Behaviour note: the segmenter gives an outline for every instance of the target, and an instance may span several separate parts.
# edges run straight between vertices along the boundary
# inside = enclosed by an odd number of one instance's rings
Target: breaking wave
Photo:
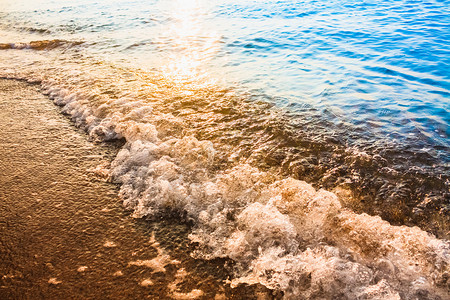
[[[214,170],[215,149],[211,142],[199,140],[192,136],[160,139],[155,124],[135,122],[136,118],[151,113],[151,106],[141,106],[130,110],[127,114],[115,113],[96,122],[80,98],[43,82],[43,88],[63,110],[85,126],[92,137],[109,139],[123,137],[128,141],[111,165],[111,175],[113,180],[121,184],[120,194],[126,207],[133,210],[135,217],[150,216],[166,210],[186,212],[186,218],[194,222],[195,227],[190,236],[191,241],[197,244],[197,249],[193,254],[196,258],[209,259],[226,256],[236,262],[235,275],[231,285],[260,283],[271,289],[282,290],[287,298],[330,298],[337,297],[371,299],[396,299],[422,297],[433,299],[444,298],[449,284],[450,245],[417,228],[391,226],[388,222],[366,214],[357,214],[342,207],[336,195],[324,190],[316,190],[305,182],[289,178],[282,178],[246,164],[241,164],[218,172]]]
[[[132,210],[135,217],[162,215],[167,211],[177,212],[195,224],[189,238],[195,246],[194,257],[203,259],[228,258],[234,260],[232,285],[259,283],[271,289],[282,291],[287,299],[305,298],[310,299],[334,298],[361,299],[445,299],[450,287],[450,244],[416,227],[394,226],[378,217],[352,211],[344,197],[312,185],[272,167],[258,164],[260,157],[244,154],[245,143],[233,144],[232,140],[246,141],[235,128],[219,129],[228,124],[216,116],[246,123],[239,126],[258,126],[235,111],[241,105],[247,105],[265,112],[265,121],[274,122],[279,115],[264,103],[237,104],[234,91],[191,82],[178,83],[158,74],[138,70],[122,69],[103,63],[79,62],[75,61],[63,62],[42,54],[19,54],[11,47],[8,53],[10,65],[0,67],[0,77],[21,79],[40,84],[43,91],[72,118],[76,125],[84,128],[92,139],[103,141],[123,138],[127,141],[111,165],[110,178],[121,185],[120,194],[126,208]],[[305,170],[309,161],[291,161],[291,167]],[[368,154],[352,155],[355,164],[359,161],[370,161]],[[209,127],[194,126],[195,122],[216,123]],[[252,136],[254,144],[268,136]],[[310,144],[327,149],[325,145],[311,142]],[[196,135],[197,128],[202,128],[201,134]],[[257,144],[261,147],[271,144]],[[274,127],[282,124],[271,123]]]
[[[28,38],[32,42],[1,43],[0,77],[23,80],[36,84],[80,127],[86,130],[92,140],[103,141],[122,139],[126,142],[109,168],[95,170],[120,185],[120,195],[126,208],[136,217],[166,216],[174,212],[193,224],[189,237],[193,245],[192,257],[202,259],[228,258],[234,261],[230,285],[259,284],[280,292],[288,299],[446,299],[450,297],[450,226],[450,184],[448,130],[448,82],[446,42],[447,7],[443,4],[401,1],[386,1],[373,5],[324,1],[298,4],[292,1],[250,3],[221,1],[214,5],[191,5],[181,1],[141,5],[136,2],[59,4],[43,2],[10,4],[0,12],[2,42]],[[155,259],[130,261],[130,265],[150,267],[162,271],[167,264],[178,264],[152,241],[159,255]],[[203,292],[195,289],[188,293],[180,293],[177,287],[188,274],[181,268],[169,288],[173,298],[201,297]],[[232,86],[227,75],[240,82],[255,81],[243,87]],[[153,282],[147,278],[140,285],[149,287]],[[221,86],[213,77],[226,77]],[[104,247],[114,247],[114,242],[105,242]]]

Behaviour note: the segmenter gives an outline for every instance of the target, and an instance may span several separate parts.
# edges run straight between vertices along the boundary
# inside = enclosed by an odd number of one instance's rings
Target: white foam
[[[106,242],[102,245],[107,248],[112,248],[117,247],[117,244],[115,242],[111,241],[104,241]]]
[[[77,268],[77,272],[81,272],[80,273],[84,272],[89,268],[86,266],[81,266]]]
[[[152,234],[151,242],[153,247],[157,250],[157,256],[151,259],[142,260],[138,260],[129,262],[129,265],[139,266],[143,266],[149,268],[151,268],[153,273],[157,273],[159,272],[166,273],[166,266],[171,264],[174,265],[178,265],[180,262],[177,260],[173,259],[160,247],[159,243],[155,242],[154,234]]]
[[[50,278],[48,281],[49,284],[57,285],[62,283],[62,281],[61,281],[56,278]]]
[[[154,284],[152,280],[148,279],[145,279],[141,281],[140,284],[141,286],[145,287],[152,286]]]
[[[416,227],[393,226],[377,217],[356,213],[342,208],[337,195],[323,190],[315,190],[310,184],[291,178],[283,178],[232,159],[236,165],[227,170],[215,167],[216,150],[210,141],[202,141],[183,133],[183,120],[168,113],[158,112],[153,105],[139,98],[132,89],[123,91],[117,98],[110,98],[97,92],[105,83],[119,81],[122,75],[104,67],[93,74],[82,73],[83,64],[61,65],[57,72],[46,66],[51,60],[42,53],[35,56],[8,54],[10,65],[0,64],[0,76],[41,82],[42,89],[80,126],[86,129],[93,139],[106,140],[123,137],[127,142],[111,165],[111,178],[121,185],[120,195],[126,207],[133,210],[136,217],[150,215],[167,209],[186,212],[188,218],[196,224],[189,238],[199,246],[192,255],[197,258],[210,259],[220,257],[232,258],[236,263],[233,286],[243,283],[258,283],[284,292],[287,298],[326,298],[343,297],[351,299],[414,299],[426,294],[432,298],[448,296],[450,249],[448,241],[440,240]],[[132,261],[130,265],[150,267],[156,272],[164,272],[167,265],[179,263],[159,250],[157,258]],[[193,290],[191,297],[201,297],[201,291]],[[105,74],[116,77],[108,79],[95,79]],[[230,147],[230,153],[236,153],[240,150]],[[28,62],[27,68],[16,67]]]

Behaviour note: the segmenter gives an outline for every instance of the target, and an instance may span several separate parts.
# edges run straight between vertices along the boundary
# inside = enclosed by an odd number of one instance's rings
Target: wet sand
[[[89,141],[86,134],[73,126],[70,120],[61,114],[58,107],[40,93],[38,87],[18,81],[0,79],[0,299],[150,299],[181,298],[188,296],[207,299],[215,296],[239,299],[251,297],[248,290],[224,288],[223,281],[228,276],[220,261],[206,263],[197,261],[189,257],[187,234],[189,226],[169,220],[153,222],[133,219],[123,208],[117,193],[117,187],[106,180],[106,170],[101,167],[107,167],[118,150],[117,146],[109,144],[95,144]]]

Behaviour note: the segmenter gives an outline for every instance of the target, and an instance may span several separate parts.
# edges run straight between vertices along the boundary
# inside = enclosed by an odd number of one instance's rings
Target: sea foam
[[[123,138],[127,141],[111,165],[110,178],[121,185],[120,194],[126,208],[131,209],[135,217],[149,216],[169,211],[181,212],[194,226],[189,238],[196,247],[191,255],[200,259],[229,258],[234,260],[232,286],[243,284],[261,284],[271,289],[282,291],[287,299],[329,299],[336,298],[359,299],[443,299],[448,297],[450,249],[448,241],[440,240],[416,227],[393,226],[379,217],[356,213],[342,206],[336,194],[323,190],[317,190],[306,182],[260,169],[247,163],[238,162],[218,168],[216,158],[217,150],[211,141],[198,139],[192,135],[183,135],[178,130],[184,124],[174,114],[155,112],[151,102],[125,94],[115,98],[99,97],[95,90],[90,93],[89,82],[84,82],[81,89],[53,76],[51,72],[39,74],[39,68],[33,72],[7,69],[1,71],[0,76],[39,82],[43,91],[79,126],[85,129],[93,139],[104,141]],[[137,266],[150,266],[162,271],[167,261],[141,261],[129,262]],[[201,297],[202,291],[192,290],[192,297]],[[174,295],[185,296],[176,292],[176,281],[173,287]]]

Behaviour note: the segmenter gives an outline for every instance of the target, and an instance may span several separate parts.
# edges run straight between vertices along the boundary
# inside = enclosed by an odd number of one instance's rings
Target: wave
[[[252,110],[241,109],[246,105],[228,90],[212,90],[210,86],[199,88],[197,83],[183,83],[182,87],[160,75],[121,69],[101,63],[61,61],[32,52],[25,61],[34,61],[22,67],[24,55],[14,54],[9,62],[16,67],[0,68],[0,76],[39,83],[43,91],[72,118],[76,125],[84,128],[94,140],[104,141],[123,138],[126,143],[110,166],[111,180],[120,184],[120,195],[126,208],[131,209],[135,217],[157,216],[169,211],[178,212],[195,225],[189,237],[195,246],[194,257],[204,259],[229,258],[234,261],[234,278],[229,282],[232,286],[258,283],[275,290],[282,291],[287,299],[304,298],[308,299],[339,298],[356,299],[446,298],[450,285],[450,244],[416,227],[394,226],[378,217],[350,210],[342,196],[313,186],[273,168],[257,163],[264,151],[289,152],[291,148],[258,142],[280,131],[287,141],[289,136],[282,129],[285,124],[275,122],[279,116],[265,104],[250,103]],[[243,154],[247,142],[265,148],[254,160]],[[242,135],[246,128],[264,125],[269,131],[253,131],[252,140]],[[366,163],[371,160],[367,154],[346,156],[353,159],[350,164]],[[291,166],[305,171],[310,160],[292,162]],[[328,151],[327,145],[312,141],[307,145]],[[196,122],[206,124],[196,137]],[[235,120],[231,129],[226,120]],[[396,192],[401,194],[404,188],[399,186]],[[216,100],[220,99],[219,107],[213,105]],[[230,130],[221,130],[221,126],[226,126]],[[251,119],[260,113],[260,119]]]
[[[231,280],[231,285],[260,283],[271,289],[282,290],[287,298],[334,298],[395,299],[420,297],[424,295],[444,298],[449,278],[450,245],[417,228],[391,226],[388,222],[366,214],[357,214],[342,207],[337,196],[324,190],[316,190],[305,182],[289,178],[282,178],[244,163],[219,172],[214,171],[214,145],[208,141],[200,141],[192,136],[160,140],[155,125],[138,123],[134,121],[136,115],[144,115],[151,111],[151,107],[137,107],[125,115],[117,113],[95,125],[89,121],[89,113],[77,97],[44,83],[43,88],[63,110],[79,120],[84,119],[91,136],[112,138],[123,137],[128,141],[111,165],[111,175],[114,181],[121,184],[120,194],[126,207],[133,210],[135,217],[151,216],[165,210],[186,212],[186,218],[194,222],[195,227],[190,236],[191,241],[197,244],[197,249],[193,254],[196,258],[208,259],[227,257],[235,261],[235,279]]]
[[[83,42],[79,41],[71,41],[56,39],[51,40],[41,40],[22,43],[0,43],[0,50],[15,49],[22,49],[43,50],[49,50],[61,47],[67,48],[83,44]]]

